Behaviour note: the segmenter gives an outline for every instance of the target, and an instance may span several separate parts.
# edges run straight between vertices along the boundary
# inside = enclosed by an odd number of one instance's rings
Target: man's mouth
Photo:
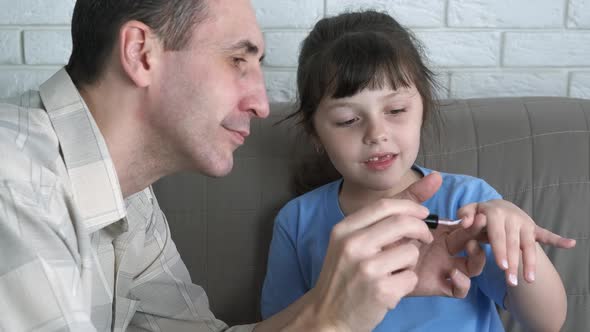
[[[239,145],[242,145],[245,141],[246,137],[250,134],[248,130],[234,129],[226,127],[223,127],[231,133],[234,138],[235,142]]]

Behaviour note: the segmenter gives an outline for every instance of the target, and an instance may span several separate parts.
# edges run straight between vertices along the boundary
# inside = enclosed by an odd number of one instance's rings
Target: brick
[[[409,0],[325,0],[327,7],[327,14],[332,15],[350,10],[369,9],[373,9],[387,12],[402,24],[411,27],[439,27],[444,25],[445,4],[446,0],[425,0],[421,1]]]
[[[576,72],[572,74],[570,82],[570,96],[580,98],[590,99],[590,72]]]
[[[276,71],[266,70],[264,74],[265,78],[269,102],[294,102],[296,98],[296,71]]]
[[[590,32],[507,32],[504,52],[504,65],[509,66],[586,66],[590,65]]]
[[[308,32],[265,32],[266,52],[264,63],[267,66],[296,67],[301,43],[303,39],[307,36]]]
[[[558,72],[546,71],[548,72],[456,72],[451,74],[451,97],[458,98],[490,97],[511,96],[562,96],[566,95],[567,85],[566,73]]]
[[[527,28],[536,27],[547,28],[562,27],[565,8],[564,1],[546,0],[490,0],[486,1],[478,0],[450,0],[448,11],[448,24],[452,27],[504,27]]]
[[[20,37],[20,32],[16,30],[0,30],[0,64],[21,64]]]
[[[69,0],[17,0],[0,0],[0,21],[3,24],[18,24],[22,25],[45,24],[70,24],[75,1]]]
[[[25,58],[25,62],[28,64],[66,64],[71,53],[72,47],[71,35],[69,30],[54,30],[44,31],[33,30],[24,32]]]
[[[283,0],[279,1],[273,0],[253,0],[252,3],[255,9],[258,21],[262,28],[308,28],[314,25],[324,15],[324,8],[323,1],[315,0]]]
[[[15,97],[27,90],[32,89],[38,89],[39,85],[42,83],[55,73],[59,69],[0,69],[0,99]]]
[[[462,67],[487,66],[495,66],[499,64],[500,48],[500,32],[483,32],[479,31],[470,32],[422,31],[415,34],[421,40],[425,47],[427,56],[432,64],[436,66],[449,67],[457,66]]]
[[[567,26],[571,28],[590,28],[590,0],[570,0],[568,14]]]

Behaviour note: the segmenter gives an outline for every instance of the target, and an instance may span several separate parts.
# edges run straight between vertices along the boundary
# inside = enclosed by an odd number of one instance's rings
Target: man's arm
[[[27,331],[47,328],[53,330],[96,331],[91,321],[89,295],[85,291],[91,279],[85,265],[90,263],[85,255],[88,241],[77,237],[60,187],[54,180],[52,186],[46,178],[45,187],[37,186],[28,182],[20,182],[5,180],[0,183],[0,313],[0,330],[13,331]]]
[[[181,332],[185,331],[198,332],[245,332],[254,330],[254,324],[229,328],[226,324],[216,318],[210,310],[208,298],[202,287],[192,283],[188,270],[183,262],[171,237],[168,223],[155,198],[142,197],[132,202],[128,207],[129,233],[135,233],[136,239],[131,241],[126,253],[119,265],[118,279],[121,284],[129,282],[128,294],[124,294],[120,289],[118,293],[117,301],[133,301],[135,310],[125,314],[129,315],[127,331],[152,331],[156,330]],[[151,201],[152,214],[147,219],[143,219],[142,214],[135,214],[137,210],[141,210],[141,203]],[[128,270],[132,267],[136,269],[136,274]],[[126,261],[136,263],[129,265]]]

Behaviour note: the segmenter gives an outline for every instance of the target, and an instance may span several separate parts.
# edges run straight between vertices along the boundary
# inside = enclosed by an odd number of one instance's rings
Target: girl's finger
[[[515,223],[513,219],[509,219],[504,221],[504,225],[506,236],[506,245],[508,264],[509,268],[506,272],[507,281],[513,286],[516,286],[518,283],[518,269],[520,257],[520,242],[521,224]]]
[[[457,218],[461,219],[462,220],[461,224],[464,228],[468,228],[472,226],[475,217],[477,213],[479,203],[472,203],[464,206],[460,208],[457,212]]]
[[[493,222],[487,222],[487,233],[489,242],[492,248],[493,253],[495,257],[497,265],[504,271],[508,270],[509,266],[506,251],[506,234],[505,228],[503,223]],[[490,219],[495,218],[499,219],[499,216],[497,214],[493,216],[489,216],[483,215],[480,218]]]
[[[457,269],[455,269],[451,274],[450,279],[452,286],[452,296],[455,298],[465,298],[469,291],[471,282],[470,278]]]
[[[535,238],[538,242],[549,245],[559,248],[569,249],[575,247],[576,243],[576,240],[569,238],[565,238],[548,230],[536,225],[535,230]]]
[[[526,281],[530,283],[535,280],[536,265],[536,261],[537,245],[535,241],[534,231],[530,230],[522,230],[521,233],[521,244],[523,263],[523,276]]]
[[[466,244],[466,249],[468,260],[466,265],[467,269],[467,276],[472,277],[477,276],[482,273],[485,265],[486,259],[485,251],[481,249],[479,243],[475,240],[471,240]]]

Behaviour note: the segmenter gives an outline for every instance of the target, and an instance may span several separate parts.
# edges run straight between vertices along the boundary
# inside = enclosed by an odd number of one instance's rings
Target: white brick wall
[[[319,18],[352,9],[371,8],[386,11],[413,30],[426,47],[429,62],[437,73],[444,90],[439,93],[442,97],[478,97],[544,95],[590,98],[590,0],[322,0],[252,0],[267,43],[265,71],[270,101],[290,101],[295,97],[295,73],[299,44]],[[30,88],[35,88],[67,61],[71,47],[68,25],[75,0],[0,0],[0,98],[10,97]]]
[[[479,27],[502,28],[559,28],[563,26],[563,21],[565,8],[564,1],[552,0],[489,0],[485,1],[469,0],[449,0],[448,17],[449,26],[454,27],[468,28]]]
[[[590,98],[590,0],[348,0],[316,0],[316,4],[324,4],[324,16],[330,16],[349,9],[370,8],[386,11],[415,32],[426,48],[429,62],[438,75],[441,85],[446,88],[438,94],[442,97],[454,97],[458,98],[479,97],[544,95]],[[271,101],[285,101],[295,96],[295,71],[299,42],[313,26],[299,24],[304,18],[298,17],[297,24],[287,21],[277,27],[269,17],[281,14],[280,5],[289,2],[285,7],[292,11],[292,1],[276,0],[252,0],[256,8],[272,8],[276,13],[268,13],[268,17],[258,16],[267,40],[267,56],[265,61],[268,90]],[[317,6],[309,11],[309,15],[317,15]],[[309,1],[303,1],[306,6],[311,6]]]

